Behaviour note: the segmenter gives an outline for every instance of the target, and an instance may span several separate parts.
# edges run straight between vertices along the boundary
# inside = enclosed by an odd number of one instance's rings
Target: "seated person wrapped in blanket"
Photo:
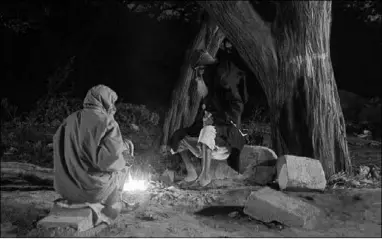
[[[53,144],[54,158],[54,187],[57,193],[61,195],[64,199],[73,203],[100,203],[106,206],[104,209],[106,213],[113,214],[114,219],[120,212],[124,206],[121,200],[121,191],[126,180],[129,157],[125,158],[123,154],[128,148],[122,138],[118,123],[114,120],[114,115],[116,111],[115,104],[117,98],[117,94],[109,88],[103,85],[98,85],[89,90],[84,100],[82,109],[72,114],[66,118],[58,129],[54,136]]]
[[[209,184],[211,181],[210,171],[211,159],[218,160],[227,160],[228,165],[236,171],[240,172],[240,154],[245,144],[245,140],[244,136],[240,130],[242,112],[247,101],[247,92],[244,72],[235,66],[229,57],[221,57],[218,62],[206,52],[201,52],[199,59],[195,64],[194,69],[197,75],[196,80],[199,94],[203,96],[199,112],[192,126],[175,131],[169,141],[169,145],[172,153],[179,153],[186,165],[187,175],[184,179],[185,182],[191,182],[196,181],[189,187],[203,187]],[[202,171],[198,177],[195,170],[188,157],[187,150],[191,151],[195,156],[202,159]],[[196,143],[191,137],[199,137]],[[205,74],[204,67],[208,65]]]

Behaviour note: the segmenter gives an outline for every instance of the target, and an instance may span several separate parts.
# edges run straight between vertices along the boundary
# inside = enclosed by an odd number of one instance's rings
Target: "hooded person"
[[[108,207],[115,207],[115,204],[120,203],[120,192],[126,179],[127,171],[126,162],[123,155],[123,151],[128,150],[124,143],[118,124],[114,119],[114,115],[116,111],[115,103],[117,99],[117,95],[113,90],[106,86],[102,85],[97,85],[89,90],[83,102],[83,109],[73,113],[65,119],[58,129],[53,138],[54,178],[54,187],[57,193],[67,200],[73,203],[100,203]]]

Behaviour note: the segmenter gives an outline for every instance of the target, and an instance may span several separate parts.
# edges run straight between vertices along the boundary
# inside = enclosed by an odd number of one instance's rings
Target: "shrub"
[[[60,95],[54,96],[37,102],[37,109],[33,111],[27,116],[26,121],[33,125],[46,127],[50,127],[57,128],[66,117],[77,110],[81,109],[82,105],[82,100],[74,98],[68,98],[62,94]]]
[[[269,115],[267,109],[264,107],[260,106],[253,108],[251,116],[248,119],[243,121],[242,126],[242,127],[247,135],[246,138],[246,144],[252,145],[269,146],[265,139],[265,138],[269,137],[269,133],[270,134],[268,125],[270,121]]]
[[[143,105],[136,105],[128,103],[122,103],[124,102],[116,104],[117,110],[115,117],[116,120],[119,124],[122,129],[129,131],[132,129],[131,125],[133,124],[139,126],[139,127],[150,128],[158,125],[159,121],[159,116],[156,112],[152,112]]]
[[[44,166],[52,166],[52,149],[47,146],[52,141],[52,137],[57,128],[66,117],[82,107],[82,100],[73,98],[69,98],[62,94],[38,101],[37,108],[33,111],[23,116],[16,117],[16,113],[17,107],[10,105],[6,99],[3,99],[1,104],[2,112],[6,113],[8,117],[2,117],[1,138],[1,142],[2,160],[13,160],[32,163]],[[117,104],[117,112],[115,117],[120,126],[123,137],[132,139],[137,149],[146,149],[153,145],[157,133],[159,121],[159,114],[152,112],[143,105],[135,105],[121,102]]]
[[[142,105],[136,105],[124,102],[116,104],[117,110],[115,117],[116,121],[118,122],[123,136],[132,140],[135,146],[135,150],[145,150],[153,146],[154,142],[157,138],[160,133],[158,125],[160,118],[158,113],[150,111],[146,106]]]

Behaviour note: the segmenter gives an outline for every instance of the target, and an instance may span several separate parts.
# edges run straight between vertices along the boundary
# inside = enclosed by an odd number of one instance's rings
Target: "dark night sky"
[[[185,51],[198,29],[196,25],[174,20],[157,22],[144,14],[131,13],[123,6],[115,1],[100,1],[91,7],[82,7],[70,11],[60,5],[60,9],[52,12],[49,18],[40,13],[41,9],[37,8],[32,11],[30,5],[24,9],[28,16],[39,23],[39,27],[24,34],[17,34],[8,28],[1,27],[4,56],[3,60],[4,72],[1,90],[2,97],[8,97],[12,103],[19,105],[22,110],[28,110],[47,92],[46,79],[53,74],[58,66],[64,66],[71,56],[76,56],[73,71],[61,91],[68,89],[67,87],[74,83],[74,95],[82,98],[90,87],[99,83],[108,85],[116,90],[121,97],[130,102],[148,104],[154,107],[163,106],[168,102],[173,85],[179,74]],[[340,89],[344,89],[368,97],[377,95],[381,96],[381,50],[380,25],[367,25],[350,14],[334,7],[331,44],[331,54],[336,80]],[[251,81],[249,87],[256,88],[251,95],[259,95],[258,83]]]

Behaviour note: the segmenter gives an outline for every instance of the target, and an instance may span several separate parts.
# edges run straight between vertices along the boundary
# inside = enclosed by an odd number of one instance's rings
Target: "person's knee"
[[[201,131],[199,136],[198,143],[206,145],[208,148],[213,149],[214,149],[215,146],[216,130],[214,126],[205,126]]]

